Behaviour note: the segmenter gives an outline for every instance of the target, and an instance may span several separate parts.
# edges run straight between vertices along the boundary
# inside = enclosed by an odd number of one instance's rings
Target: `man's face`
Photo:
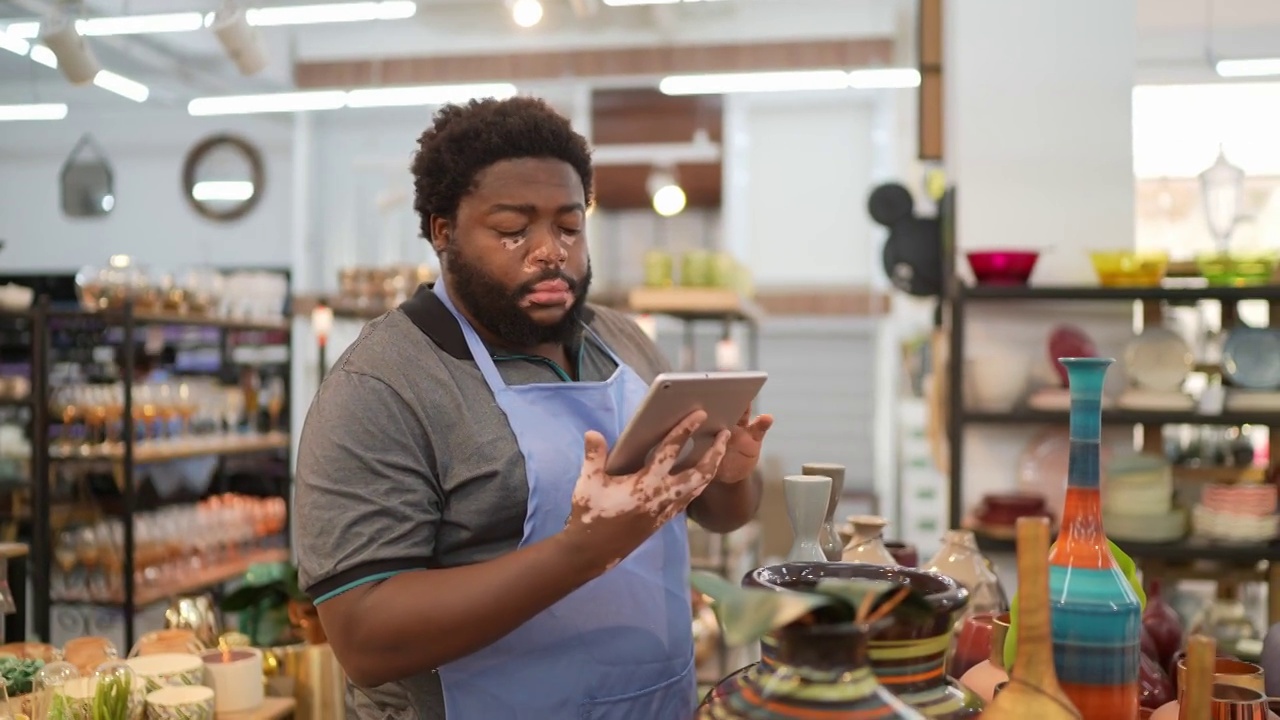
[[[476,322],[515,349],[569,340],[576,332],[591,277],[585,232],[585,197],[581,180],[572,166],[559,160],[526,158],[498,162],[478,173],[473,191],[462,199],[452,228],[445,218],[432,218],[433,244],[444,252],[446,280],[451,292]]]

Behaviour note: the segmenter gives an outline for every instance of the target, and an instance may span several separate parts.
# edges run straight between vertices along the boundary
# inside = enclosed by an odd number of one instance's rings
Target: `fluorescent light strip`
[[[0,32],[0,49],[22,56],[27,56],[31,49],[31,44],[26,40],[6,32]]]
[[[384,0],[376,2],[359,2],[251,8],[245,14],[250,25],[265,26],[282,26],[405,19],[416,15],[418,5],[412,0]],[[76,27],[80,34],[88,37],[101,36],[172,33],[195,31],[211,25],[214,13],[180,12],[172,13],[97,17],[77,20]],[[9,24],[5,31],[12,37],[29,40],[39,37],[40,21],[22,21]]]
[[[851,71],[828,70],[681,75],[669,76],[660,81],[659,90],[667,95],[686,95],[810,91],[827,91],[851,89],[896,89],[917,87],[920,82],[920,73],[912,68],[881,68]]]
[[[620,7],[656,5],[693,4],[693,3],[716,2],[721,0],[603,0],[604,5],[612,7]]]
[[[254,183],[250,181],[202,181],[196,183],[192,189],[192,198],[198,201],[245,201],[253,197],[255,190]]]
[[[35,121],[60,120],[66,118],[68,111],[68,105],[59,103],[44,104],[0,105],[0,121]]]
[[[1252,59],[1220,60],[1215,65],[1215,70],[1218,75],[1225,78],[1238,78],[1263,77],[1280,75],[1280,58],[1258,58]]]
[[[98,72],[94,78],[93,83],[98,87],[139,103],[145,102],[149,96],[149,91],[148,87],[138,82],[104,69]]]
[[[433,105],[464,101],[480,97],[512,97],[518,90],[514,85],[502,83],[493,84],[424,86],[373,88],[345,91],[339,90],[196,98],[188,104],[188,113],[194,116],[203,116],[332,110],[348,108],[399,107]]]

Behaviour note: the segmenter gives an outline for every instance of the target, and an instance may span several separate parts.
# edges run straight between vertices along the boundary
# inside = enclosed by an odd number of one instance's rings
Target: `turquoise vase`
[[[1101,408],[1105,375],[1113,360],[1101,358],[1065,358],[1059,360],[1067,370],[1071,403],[1068,481],[1060,533],[1049,557],[1051,614],[1055,664],[1060,685],[1085,720],[1112,720],[1137,717],[1139,702],[1139,671],[1141,616],[1140,601],[1109,548],[1102,523],[1100,484]]]

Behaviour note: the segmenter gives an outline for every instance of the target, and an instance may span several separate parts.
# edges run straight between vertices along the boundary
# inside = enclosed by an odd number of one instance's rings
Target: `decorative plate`
[[[1228,332],[1222,351],[1222,367],[1224,375],[1234,386],[1255,390],[1268,390],[1280,388],[1280,334],[1273,330],[1245,327],[1238,327]]]
[[[1157,326],[1146,329],[1126,346],[1124,353],[1125,370],[1130,382],[1141,389],[1168,392],[1178,392],[1194,366],[1194,357],[1190,347],[1181,336],[1169,329]]]

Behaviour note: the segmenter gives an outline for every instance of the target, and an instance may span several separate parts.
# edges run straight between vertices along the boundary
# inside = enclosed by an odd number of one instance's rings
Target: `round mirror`
[[[261,199],[264,181],[263,161],[257,149],[242,138],[226,135],[218,135],[203,140],[188,153],[183,170],[184,189],[188,200],[199,214],[212,220],[229,221],[243,217],[251,211]]]

